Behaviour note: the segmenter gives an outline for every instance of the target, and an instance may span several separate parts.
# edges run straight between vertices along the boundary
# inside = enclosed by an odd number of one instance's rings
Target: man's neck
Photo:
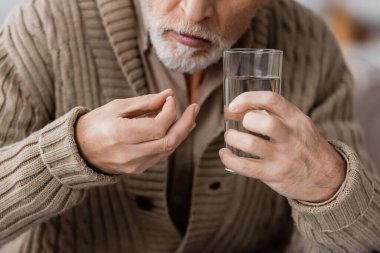
[[[204,73],[203,70],[199,70],[201,71],[196,72],[193,74],[185,74],[185,77],[188,89],[188,98],[189,104],[195,103],[199,103],[200,97],[200,88]]]

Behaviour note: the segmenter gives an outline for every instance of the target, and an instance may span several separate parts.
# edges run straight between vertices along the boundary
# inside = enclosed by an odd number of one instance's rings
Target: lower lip
[[[170,31],[170,35],[177,41],[182,44],[191,47],[198,48],[205,47],[210,45],[210,41],[205,40],[194,37],[192,37],[187,35],[179,34],[173,31]]]

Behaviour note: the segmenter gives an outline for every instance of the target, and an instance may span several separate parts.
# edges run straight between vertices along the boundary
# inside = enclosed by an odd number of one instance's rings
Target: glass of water
[[[238,115],[230,113],[228,109],[229,104],[239,95],[245,92],[256,91],[271,91],[280,94],[281,92],[281,85],[282,63],[283,53],[281,50],[267,49],[231,49],[225,51],[223,57],[224,81],[224,108],[225,130],[234,129],[243,132],[249,132],[242,126],[242,120],[244,115]],[[241,157],[258,158],[253,155],[244,152],[235,148],[226,145],[233,153]],[[261,136],[254,133],[254,134],[260,137]],[[227,169],[226,170],[231,172],[231,170]]]

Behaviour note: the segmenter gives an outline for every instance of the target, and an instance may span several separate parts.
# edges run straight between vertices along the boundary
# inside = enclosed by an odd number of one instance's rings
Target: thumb
[[[125,118],[131,118],[136,117],[153,112],[153,113],[161,109],[165,103],[167,98],[173,94],[173,91],[170,89],[168,89],[156,94],[150,94],[129,99],[127,99],[126,103],[122,106],[120,115]]]

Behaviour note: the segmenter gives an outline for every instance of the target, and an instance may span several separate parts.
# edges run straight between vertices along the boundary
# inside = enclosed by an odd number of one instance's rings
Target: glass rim
[[[283,51],[278,49],[256,48],[230,48],[232,49],[228,49],[224,50],[224,53],[232,53],[230,54],[239,53],[243,54],[248,53],[254,53],[271,54],[283,54]]]

